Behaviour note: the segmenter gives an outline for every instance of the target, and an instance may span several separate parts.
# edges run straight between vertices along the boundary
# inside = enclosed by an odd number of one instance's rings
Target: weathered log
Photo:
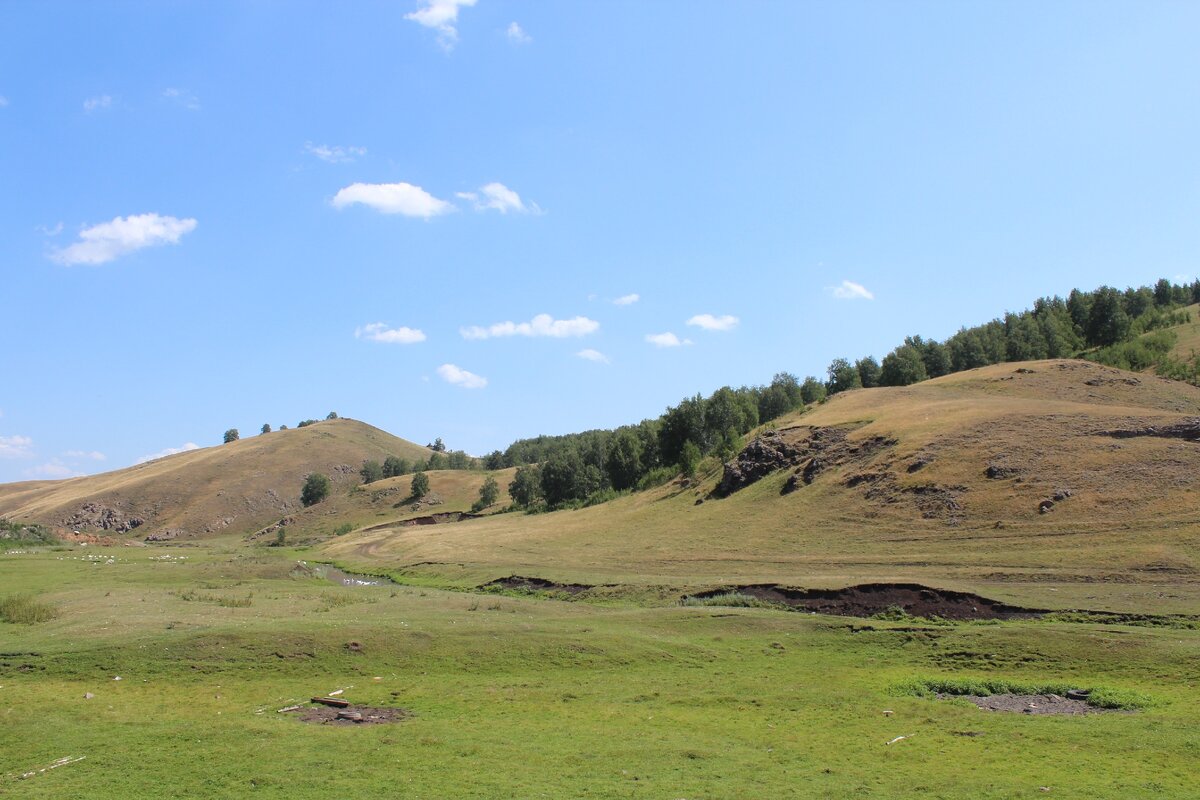
[[[336,708],[345,708],[350,705],[349,701],[340,698],[315,696],[311,698],[311,702],[325,705]]]

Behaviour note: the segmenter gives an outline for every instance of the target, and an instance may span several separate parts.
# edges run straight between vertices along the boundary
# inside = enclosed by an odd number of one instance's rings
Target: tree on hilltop
[[[261,428],[260,433],[265,434],[270,433],[272,430],[270,423],[265,423]]]
[[[240,436],[238,429],[234,428],[230,428],[224,433],[223,442],[227,444],[239,440]]]

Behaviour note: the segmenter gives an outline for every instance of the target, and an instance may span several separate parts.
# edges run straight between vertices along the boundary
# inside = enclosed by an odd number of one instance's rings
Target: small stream
[[[395,582],[385,577],[348,572],[328,564],[300,562],[302,566],[316,576],[344,586],[360,587],[365,586],[374,586],[395,585]]]

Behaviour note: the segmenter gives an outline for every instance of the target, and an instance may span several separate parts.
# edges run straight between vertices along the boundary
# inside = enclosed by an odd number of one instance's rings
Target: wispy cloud
[[[163,97],[189,110],[195,111],[200,109],[200,103],[197,97],[188,90],[173,87],[169,87],[162,92]]]
[[[528,322],[515,323],[510,321],[496,323],[486,327],[472,326],[461,328],[460,332],[463,338],[472,340],[516,336],[561,338],[585,336],[598,330],[600,326],[598,322],[582,316],[578,316],[572,319],[556,320],[548,314],[539,314]]]
[[[681,339],[671,331],[657,334],[648,334],[644,337],[646,341],[660,348],[670,348],[694,344],[690,339]]]
[[[488,382],[486,378],[460,368],[453,364],[443,364],[437,368],[437,374],[449,383],[468,389],[486,388]]]
[[[200,446],[192,442],[188,442],[177,448],[167,448],[156,453],[142,456],[137,459],[135,463],[139,464],[177,454],[194,450],[200,449]]]
[[[64,223],[60,220],[55,226],[51,227],[43,225],[38,225],[35,229],[37,232],[45,236],[50,237],[59,235],[64,229]]]
[[[510,211],[521,213],[540,213],[541,209],[534,203],[527,205],[523,202],[518,193],[497,182],[492,182],[482,187],[476,192],[462,192],[456,193],[458,197],[471,202],[477,211],[496,210],[505,215]]]
[[[314,156],[329,163],[351,163],[359,157],[365,156],[367,152],[366,147],[332,145],[316,145],[311,142],[306,142],[305,151]]]
[[[29,437],[17,435],[11,436],[0,436],[0,458],[23,458],[31,456],[33,454],[32,450],[33,440]]]
[[[713,331],[728,331],[734,329],[739,323],[739,319],[735,316],[730,315],[714,316],[710,314],[698,314],[687,320],[686,324],[690,326],[699,327],[706,330]]]
[[[85,112],[90,113],[97,110],[110,108],[112,101],[112,97],[106,94],[87,98],[83,103],[83,108]]]
[[[579,351],[575,354],[577,357],[594,362],[606,364],[610,363],[609,357],[598,351],[590,348]]]
[[[862,285],[848,280],[843,280],[840,285],[829,288],[834,298],[850,300],[861,299],[870,300],[874,300],[874,294]]]
[[[105,454],[98,451],[69,450],[64,453],[65,457],[74,459],[83,460],[103,461],[107,458]]]
[[[631,305],[636,303],[641,299],[638,293],[631,293],[617,298],[613,302],[614,305],[623,306]]]
[[[447,52],[451,51],[458,40],[457,21],[460,7],[473,7],[477,0],[422,0],[421,8],[404,16],[405,18],[437,32],[439,45]]]
[[[355,330],[355,337],[376,342],[394,344],[411,344],[425,341],[427,337],[421,330],[403,326],[396,328],[388,328],[385,323],[378,322],[365,325]]]
[[[51,461],[31,468],[25,471],[26,477],[54,479],[62,479],[74,477],[79,477],[85,474],[65,464],[58,459],[52,459]]]
[[[52,251],[49,258],[64,265],[88,264],[93,265],[102,264],[144,248],[168,244],[177,244],[183,235],[195,229],[198,221],[192,218],[183,219],[151,213],[115,218],[111,221],[83,229],[80,234],[80,240],[70,246]]]
[[[361,204],[386,214],[396,214],[427,219],[454,211],[454,205],[435,197],[421,188],[404,182],[385,184],[375,184],[355,183],[338,191],[332,202],[335,207],[340,209],[350,205]]]
[[[517,22],[513,21],[509,25],[506,30],[506,35],[509,41],[516,45],[525,45],[529,44],[534,40],[523,29]]]

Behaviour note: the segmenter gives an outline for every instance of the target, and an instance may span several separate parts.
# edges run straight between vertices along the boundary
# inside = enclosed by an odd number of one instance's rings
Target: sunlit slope
[[[359,485],[333,493],[322,503],[289,514],[284,536],[287,543],[302,543],[340,533],[348,529],[371,528],[386,525],[420,524],[436,520],[436,524],[445,525],[444,518],[472,512],[472,507],[479,498],[480,489],[489,475],[496,480],[499,493],[496,503],[478,513],[485,514],[496,513],[512,503],[507,491],[516,468],[491,472],[476,470],[434,470],[425,472],[431,490],[422,499],[412,496],[412,474],[382,480],[366,485]],[[278,531],[279,527],[273,525],[253,535],[251,541],[263,541]]]
[[[410,460],[427,459],[431,451],[356,420],[339,419],[247,438],[224,445],[187,452],[104,474],[61,481],[0,485],[0,515],[15,519],[32,520],[53,526],[117,535],[131,520],[144,520],[128,534],[140,538],[153,535],[187,537],[223,532],[251,532],[300,509],[299,495],[306,475],[314,471],[329,475],[336,491],[347,491],[361,480],[358,472],[364,459],[382,460],[391,454]]]
[[[537,515],[510,514],[435,528],[381,529],[332,541],[324,552],[348,563],[367,563],[463,584],[515,573],[577,582],[654,584],[776,582],[816,586],[867,580],[916,580],[946,586],[990,588],[992,594],[1052,605],[1104,605],[1118,595],[1136,606],[1138,597],[1153,598],[1157,607],[1193,607],[1200,599],[1197,572],[1200,537],[1200,443],[1149,435],[1118,438],[1112,432],[1156,430],[1200,416],[1200,388],[1078,361],[1043,361],[987,367],[907,387],[860,390],[841,394],[812,411],[778,420],[779,438],[802,450],[818,430],[845,433],[841,444],[815,456],[824,462],[806,485],[801,478],[806,459],[720,499],[710,496],[721,473],[718,468],[691,486],[678,483],[588,509]],[[1117,594],[1099,585],[1120,583]],[[782,493],[793,476],[796,490]],[[1058,494],[1052,509],[1039,510]]]

